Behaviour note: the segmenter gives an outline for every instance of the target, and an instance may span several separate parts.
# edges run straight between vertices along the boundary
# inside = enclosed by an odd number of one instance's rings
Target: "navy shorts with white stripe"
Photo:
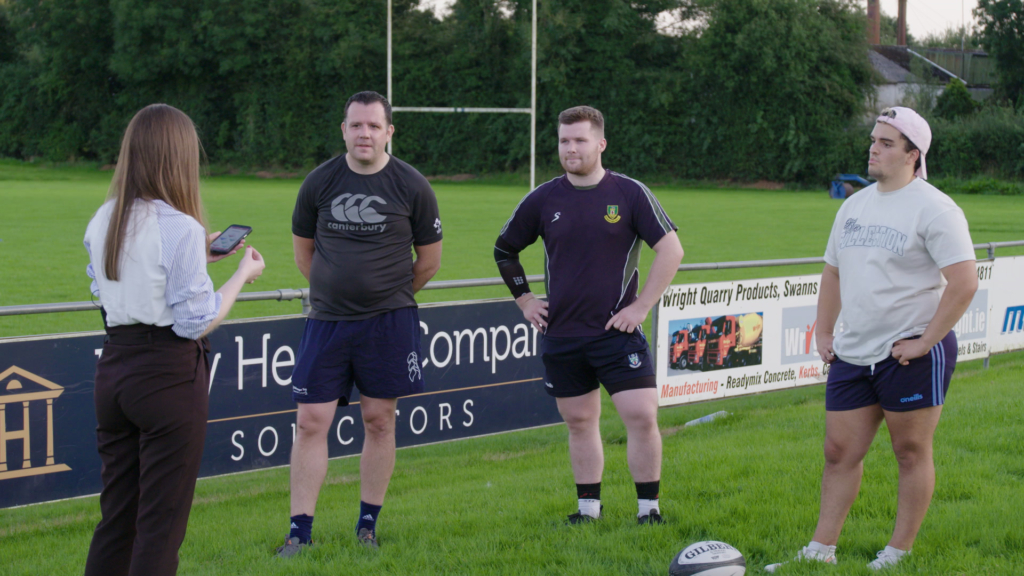
[[[872,366],[859,366],[848,363],[838,358],[831,364],[826,389],[826,411],[844,411],[879,404],[884,410],[898,412],[915,410],[944,404],[945,398],[956,363],[957,355],[957,343],[955,333],[951,330],[928,354],[912,360],[905,366],[891,356]]]

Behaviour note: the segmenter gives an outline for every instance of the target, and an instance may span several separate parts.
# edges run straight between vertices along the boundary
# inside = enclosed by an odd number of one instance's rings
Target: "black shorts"
[[[384,313],[365,320],[353,321],[324,321],[312,319],[307,320],[293,372],[293,400],[299,403],[322,403],[338,401],[340,405],[347,405],[352,396],[352,388],[356,385],[361,395],[373,398],[390,399],[424,392],[424,383],[421,372],[420,329],[417,307],[407,307]]]
[[[610,394],[633,389],[656,388],[654,364],[646,339],[639,327],[631,334],[612,329],[604,335],[593,337],[542,337],[542,357],[546,372],[545,385],[548,393],[556,398],[581,396],[597,389],[602,383]]]
[[[943,405],[956,364],[957,344],[955,333],[951,331],[925,355],[914,359],[904,366],[891,356],[871,366],[861,366],[848,363],[837,357],[830,367],[826,389],[826,411],[846,411],[878,404],[886,411],[903,412]]]

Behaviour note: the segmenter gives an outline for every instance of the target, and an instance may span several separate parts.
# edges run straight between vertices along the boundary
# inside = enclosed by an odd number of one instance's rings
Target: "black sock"
[[[308,544],[311,540],[311,531],[314,518],[308,515],[300,514],[301,515],[292,516],[291,519],[289,538],[297,538],[301,543]]]
[[[357,523],[356,530],[357,535],[360,529],[365,528],[375,533],[375,525],[383,505],[379,506],[373,505],[360,501],[360,517]]]
[[[649,482],[636,482],[635,485],[638,499],[645,500],[656,500],[659,498],[660,484],[660,480]]]
[[[600,500],[601,482],[591,484],[576,484],[578,499],[587,499]]]

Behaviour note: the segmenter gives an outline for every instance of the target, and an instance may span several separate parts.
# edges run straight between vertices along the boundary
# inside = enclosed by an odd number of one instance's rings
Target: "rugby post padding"
[[[421,306],[422,355],[408,369],[423,371],[427,392],[398,400],[397,446],[407,447],[561,423],[554,400],[544,391],[542,363],[538,355],[541,336],[526,322],[512,299]],[[103,332],[0,340],[0,508],[99,493],[102,487],[96,440],[93,398],[95,365],[103,346]],[[306,318],[300,315],[234,322],[223,325],[211,335],[210,409],[200,478],[288,464],[294,433],[296,405],[292,400],[291,374]],[[338,408],[329,436],[329,455],[333,458],[359,454],[364,439],[357,395],[350,406]]]

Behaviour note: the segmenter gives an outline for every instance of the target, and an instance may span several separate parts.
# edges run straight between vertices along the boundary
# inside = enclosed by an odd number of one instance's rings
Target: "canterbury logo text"
[[[362,223],[379,223],[385,221],[385,216],[380,214],[370,204],[376,202],[386,206],[386,201],[377,196],[368,196],[361,194],[342,194],[332,201],[331,212],[335,219],[341,222]]]

